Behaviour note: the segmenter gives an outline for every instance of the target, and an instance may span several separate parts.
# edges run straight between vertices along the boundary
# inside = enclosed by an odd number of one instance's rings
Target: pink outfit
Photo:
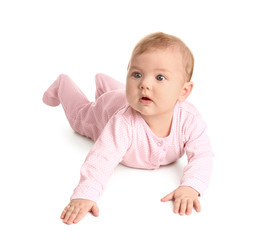
[[[72,199],[78,198],[89,199],[94,201],[98,200],[108,179],[116,166],[120,163],[127,166],[135,168],[156,169],[163,165],[169,164],[180,158],[186,151],[188,163],[184,170],[180,186],[193,186],[201,195],[207,187],[210,178],[212,167],[212,159],[213,155],[209,141],[205,132],[206,126],[200,115],[192,104],[187,102],[177,103],[174,109],[173,120],[170,135],[164,138],[157,137],[151,130],[139,113],[134,110],[128,105],[123,84],[103,74],[98,74],[96,77],[96,102],[89,102],[84,95],[68,76],[61,74],[58,78],[44,94],[43,101],[50,106],[55,106],[61,103],[72,128],[77,132],[94,140],[95,143],[88,155],[81,169],[81,176],[80,181],[73,194]]]

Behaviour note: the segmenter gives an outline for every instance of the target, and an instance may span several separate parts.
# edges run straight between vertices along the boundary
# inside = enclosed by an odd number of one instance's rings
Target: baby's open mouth
[[[147,97],[143,97],[140,99],[144,100],[151,101],[151,99]]]
[[[150,98],[146,97],[143,97],[139,99],[139,103],[140,102],[143,104],[147,104],[145,105],[152,103],[152,100]]]

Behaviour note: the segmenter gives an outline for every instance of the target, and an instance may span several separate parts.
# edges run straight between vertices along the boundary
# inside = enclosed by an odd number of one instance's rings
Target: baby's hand
[[[199,193],[197,191],[190,187],[185,186],[181,186],[160,200],[164,202],[174,200],[174,213],[178,213],[182,216],[186,214],[189,215],[192,213],[193,206],[195,208],[196,212],[200,212],[201,210],[201,206],[199,201],[198,198]]]
[[[63,219],[63,222],[67,224],[78,223],[88,212],[92,212],[93,215],[97,217],[99,213],[99,210],[97,204],[93,201],[85,199],[72,199],[69,204],[66,206],[61,215],[61,219]]]

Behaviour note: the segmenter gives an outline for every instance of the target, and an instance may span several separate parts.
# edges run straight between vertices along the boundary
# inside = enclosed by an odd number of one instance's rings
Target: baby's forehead
[[[174,61],[174,63],[181,65],[183,65],[182,58],[182,54],[181,50],[177,47],[171,47],[159,48],[155,48],[151,47],[140,53],[133,53],[133,54],[130,60],[130,64],[137,61],[137,60],[142,58],[143,56],[150,55],[150,54],[154,55],[155,59],[161,59],[162,57],[169,60]]]

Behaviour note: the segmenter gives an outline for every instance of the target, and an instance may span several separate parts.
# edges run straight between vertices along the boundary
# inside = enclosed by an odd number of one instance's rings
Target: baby
[[[177,37],[160,32],[151,34],[143,38],[134,49],[128,67],[126,86],[108,76],[101,74],[96,74],[96,102],[89,102],[85,96],[67,75],[60,75],[44,94],[43,100],[47,105],[54,106],[62,104],[68,120],[73,130],[80,134],[91,138],[95,143],[81,168],[81,176],[79,184],[75,189],[70,202],[63,211],[61,217],[66,224],[78,223],[89,211],[96,217],[99,213],[97,202],[110,175],[119,163],[129,167],[148,169],[157,169],[162,165],[166,165],[176,161],[186,152],[188,163],[184,169],[179,187],[160,200],[164,202],[174,200],[174,212],[182,215],[191,214],[193,207],[198,213],[201,209],[198,198],[208,186],[212,168],[212,152],[208,137],[205,132],[206,127],[204,122],[194,106],[185,101],[191,92],[193,87],[191,80],[194,63],[193,55],[186,45]]]

